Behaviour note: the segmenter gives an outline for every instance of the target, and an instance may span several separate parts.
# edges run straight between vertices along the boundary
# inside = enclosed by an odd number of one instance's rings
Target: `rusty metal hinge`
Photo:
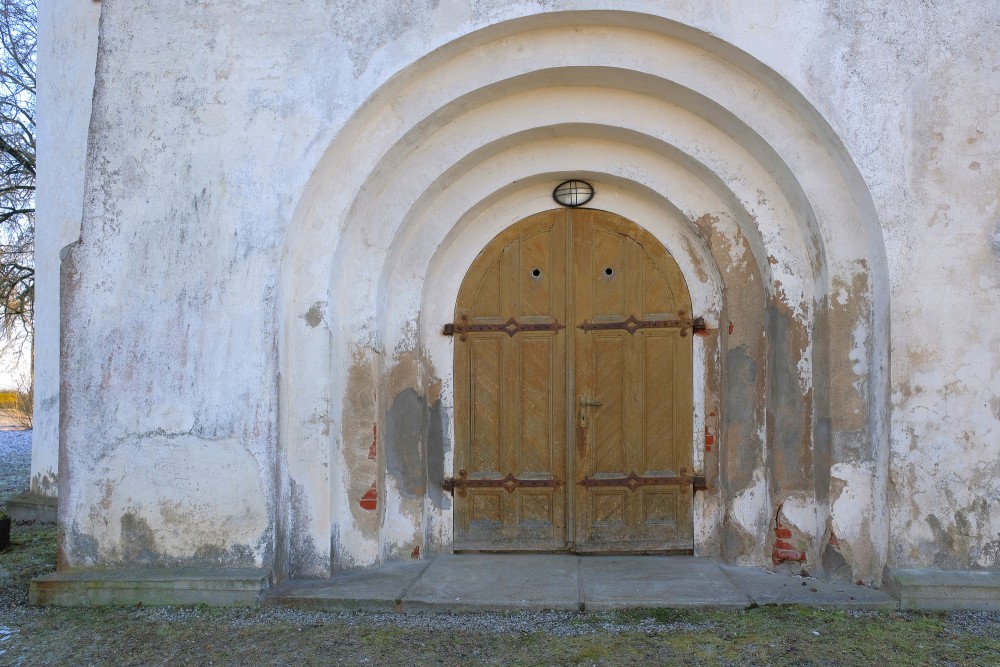
[[[624,330],[632,336],[637,330],[663,328],[678,328],[681,336],[686,336],[689,328],[694,335],[707,335],[709,331],[704,318],[659,320],[640,320],[631,314],[626,320],[615,322],[601,322],[593,323],[586,321],[576,327],[585,331],[602,330]],[[513,317],[502,323],[468,324],[468,316],[462,316],[461,322],[444,324],[442,335],[450,336],[459,335],[462,341],[467,340],[467,333],[484,332],[502,332],[511,337],[522,331],[556,331],[564,329],[565,325],[555,321],[548,323],[520,323]]]
[[[679,334],[683,337],[687,335],[689,328],[695,335],[706,335],[708,330],[704,318],[700,317],[692,319],[644,320],[637,319],[634,315],[630,315],[626,320],[614,322],[602,322],[592,323],[585,320],[578,328],[585,331],[602,330],[623,330],[632,335],[637,331],[645,329],[672,328],[679,328]]]
[[[557,321],[546,323],[520,323],[513,316],[503,323],[469,324],[467,316],[461,316],[461,323],[450,323],[445,325],[441,334],[449,336],[458,334],[463,342],[467,339],[467,333],[484,332],[499,332],[506,333],[510,338],[521,331],[558,331],[566,327]]]
[[[467,488],[502,488],[510,493],[519,488],[557,488],[563,485],[563,481],[556,479],[522,479],[514,476],[511,472],[506,477],[498,479],[469,479],[467,470],[460,470],[457,477],[446,477],[441,484],[443,488],[454,496],[456,491],[458,496],[464,497]]]
[[[692,483],[692,478],[684,475],[682,470],[681,476],[639,476],[632,472],[627,477],[599,478],[586,478],[578,482],[578,485],[588,488],[593,487],[626,487],[633,491],[637,488],[644,486],[656,486],[671,485],[684,486]]]
[[[586,478],[578,482],[578,485],[588,488],[595,487],[625,487],[633,491],[640,487],[647,486],[664,486],[669,485],[684,486],[691,485],[694,491],[707,490],[706,477],[702,475],[688,476],[686,468],[681,468],[679,476],[640,476],[632,472],[624,477],[594,478]]]

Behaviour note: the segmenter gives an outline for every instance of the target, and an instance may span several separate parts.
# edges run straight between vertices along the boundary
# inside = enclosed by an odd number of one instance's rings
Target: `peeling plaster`
[[[296,16],[252,2],[234,21],[209,4],[148,9],[106,2],[90,139],[82,240],[64,259],[62,485],[67,563],[183,558],[268,563],[271,525],[287,532],[291,574],[308,577],[450,547],[450,499],[438,489],[451,464],[451,349],[439,329],[450,318],[460,274],[491,236],[521,218],[549,206],[552,182],[579,173],[598,183],[600,205],[642,222],[675,254],[718,340],[698,351],[698,381],[707,385],[693,423],[699,435],[709,411],[719,417],[718,447],[693,442],[713,487],[697,501],[698,549],[763,564],[776,506],[830,568],[872,578],[890,550],[892,563],[995,568],[1000,521],[995,508],[1000,412],[996,349],[997,228],[993,177],[995,79],[981,69],[998,47],[981,34],[990,17],[970,2],[947,8],[948,20],[915,21],[906,3],[886,9],[813,2],[763,18],[748,6],[680,7],[630,0],[614,13],[563,12],[605,6],[588,2],[472,3],[450,0],[439,3],[307,3]],[[198,453],[208,442],[233,451],[232,480],[256,479],[246,526],[230,527],[227,509],[204,503],[197,511],[228,526],[226,539],[200,533],[192,541],[175,530],[192,510],[167,489],[146,493],[135,478],[158,484],[140,460],[114,458],[154,441],[167,469],[199,474],[181,443]],[[892,337],[892,433],[885,379]],[[971,312],[982,318],[977,328],[953,327]],[[375,483],[376,510],[359,504]],[[54,475],[32,468],[40,486]],[[892,446],[892,494],[885,498]],[[251,52],[264,37],[268,56]]]
[[[755,471],[754,478],[754,485],[736,494],[729,505],[728,520],[737,530],[741,534],[750,537],[756,532],[755,527],[762,524],[769,525],[771,512],[766,481],[760,471]],[[743,564],[759,562],[764,545],[753,540],[743,546],[740,552],[734,555],[737,563]]]

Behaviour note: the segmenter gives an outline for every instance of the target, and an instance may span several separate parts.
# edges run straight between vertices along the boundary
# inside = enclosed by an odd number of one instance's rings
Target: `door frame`
[[[711,446],[703,447],[710,436],[714,441],[714,428],[718,421],[714,412],[706,417],[706,404],[718,395],[717,387],[709,387],[708,382],[717,382],[719,373],[709,365],[718,360],[717,341],[694,336],[690,349],[691,435],[691,474],[704,477],[706,473],[706,450],[711,453]],[[718,321],[718,283],[707,277],[703,265],[693,272],[697,262],[688,243],[686,252],[677,252],[676,243],[665,243],[662,235],[656,235],[657,225],[642,225],[632,217],[613,211],[591,209],[605,212],[634,226],[638,233],[652,239],[661,246],[668,258],[677,265],[691,309],[690,317],[704,313],[710,322]],[[564,548],[549,551],[576,551],[577,533],[575,466],[575,402],[569,399],[575,396],[575,370],[576,356],[566,354],[566,394],[567,398],[565,462],[566,476]],[[721,517],[705,511],[707,493],[693,492],[689,509],[693,530],[693,550],[696,555],[701,555],[707,532],[718,534]],[[466,247],[466,253],[471,255],[464,271],[460,272],[451,306],[454,315],[458,297],[473,264],[481,254],[516,225],[545,211],[563,210],[549,207],[523,215],[500,229],[472,252]],[[455,353],[450,345],[448,375],[445,385],[451,389],[445,393],[450,400],[449,441],[453,446],[445,471],[453,478],[458,472],[454,461],[456,400]],[[575,289],[573,272],[567,272],[565,289],[568,295]],[[454,511],[446,511],[442,519],[455,530],[456,517]],[[651,552],[647,549],[624,549],[608,551],[608,553],[624,553]],[[572,261],[572,242],[568,240],[567,267]],[[679,552],[675,548],[655,551],[659,553]],[[704,518],[714,518],[713,525],[705,525]],[[567,330],[576,327],[567,321]],[[707,440],[702,440],[703,431]]]

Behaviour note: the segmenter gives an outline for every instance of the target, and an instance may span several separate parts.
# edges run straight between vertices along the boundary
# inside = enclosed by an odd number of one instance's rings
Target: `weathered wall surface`
[[[54,331],[39,339],[39,461],[53,450],[58,389],[63,564],[182,563],[273,565],[286,576],[309,576],[448,547],[450,499],[429,488],[450,472],[450,344],[433,335],[450,316],[451,297],[477,250],[505,225],[547,206],[552,179],[581,170],[598,183],[602,206],[644,222],[674,253],[719,336],[700,353],[705,386],[694,431],[717,430],[716,449],[696,450],[717,492],[699,495],[699,550],[745,562],[797,559],[877,580],[880,565],[1000,569],[1000,315],[1000,177],[1000,69],[1000,9],[981,3],[856,2],[672,3],[633,1],[298,3],[294,8],[251,0],[178,3],[106,1],[87,7],[90,26],[99,7],[100,30],[83,193],[39,212],[39,323],[53,324],[61,285],[61,362],[56,373]],[[41,53],[66,54],[85,73],[93,44],[54,19]],[[49,105],[67,116],[90,100],[83,74],[77,86],[46,85]],[[44,136],[49,156],[62,146],[82,160],[80,120],[70,133]],[[73,185],[80,171],[50,169],[42,194]],[[613,29],[562,11],[608,9]],[[538,63],[575,72],[579,79],[544,74]],[[535,14],[532,24],[476,32]],[[63,232],[43,241],[43,222]]]
[[[924,32],[920,39],[874,35],[872,25],[859,26],[857,42],[843,55],[866,60],[875,48],[893,55],[896,75],[873,68],[844,77],[861,79],[871,94],[866,101],[854,96],[853,105],[861,114],[886,106],[886,123],[866,125],[864,133],[855,130],[858,159],[880,207],[890,262],[893,319],[892,398],[892,563],[956,569],[1000,568],[1000,314],[996,307],[1000,293],[1000,97],[1000,43],[994,38],[1000,23],[1000,7],[995,3],[962,3],[959,8],[907,3],[887,9],[886,21],[906,29],[906,35]],[[950,324],[964,319],[975,323],[967,328]]]
[[[84,179],[98,42],[99,3],[76,3],[71,0],[49,0],[38,7],[38,31],[40,36],[38,54],[37,126],[40,139],[37,149],[38,172],[36,195],[37,222],[35,244],[35,263],[36,267],[34,401],[31,491],[56,496],[58,483],[59,403],[59,270],[61,249],[78,239],[83,205]]]
[[[824,31],[817,37],[815,54],[805,71],[810,96],[849,146],[870,188],[882,222],[890,269],[892,325],[891,565],[971,569],[1000,568],[1000,361],[1000,324],[995,305],[1000,294],[1000,180],[996,159],[1000,151],[1000,46],[994,36],[1000,23],[1000,7],[993,3],[958,3],[947,6],[915,2],[879,3],[831,3]],[[955,325],[969,319],[970,326]]]
[[[294,84],[295,53],[261,50],[256,37],[273,28],[292,41],[299,22],[272,9],[233,15],[201,5],[103,3],[82,232],[62,263],[62,432],[60,512],[67,527],[63,554],[68,565],[141,561],[271,564],[274,554],[277,404],[275,294],[284,220],[295,203],[295,183],[309,172],[301,129],[322,125],[309,117],[309,93]]]

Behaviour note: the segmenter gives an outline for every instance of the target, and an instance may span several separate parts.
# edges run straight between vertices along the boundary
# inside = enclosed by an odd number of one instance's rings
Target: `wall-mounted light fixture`
[[[589,202],[593,197],[595,192],[593,186],[586,182],[579,180],[568,180],[557,186],[553,192],[553,197],[555,201],[561,205],[568,207],[579,207]]]

